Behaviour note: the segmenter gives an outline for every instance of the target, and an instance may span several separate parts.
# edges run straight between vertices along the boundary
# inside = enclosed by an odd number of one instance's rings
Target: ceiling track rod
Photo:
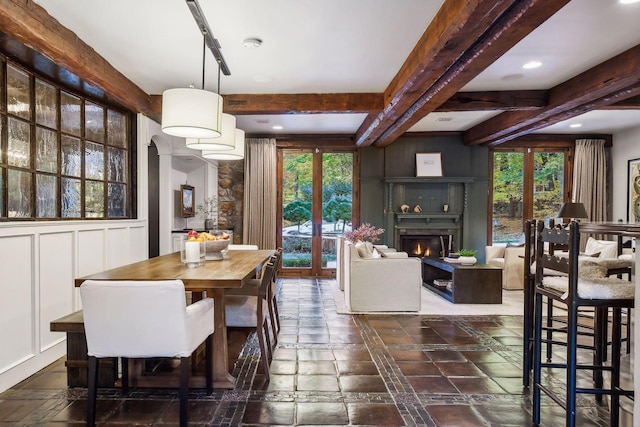
[[[220,68],[224,75],[230,75],[231,73],[227,64],[226,63],[221,51],[221,47],[219,42],[214,36],[203,13],[197,0],[185,0],[199,28],[205,39],[206,44],[211,51],[214,57],[220,66]]]

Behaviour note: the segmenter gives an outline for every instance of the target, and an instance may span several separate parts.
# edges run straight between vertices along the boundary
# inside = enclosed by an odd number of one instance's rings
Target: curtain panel
[[[276,148],[276,140],[272,138],[250,138],[246,140],[245,153],[245,179],[243,232],[243,244],[256,244],[261,249],[274,249],[276,242],[276,205],[277,201],[276,184],[277,155]]]
[[[604,147],[605,141],[601,139],[581,139],[576,141],[573,183],[573,195],[575,201],[583,203],[587,212],[589,221],[607,221],[607,164],[605,148]],[[587,239],[581,239],[585,241],[580,245],[583,246]]]

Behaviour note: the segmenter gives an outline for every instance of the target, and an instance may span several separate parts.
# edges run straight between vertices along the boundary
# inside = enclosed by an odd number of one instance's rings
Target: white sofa
[[[524,246],[514,246],[510,247],[504,246],[486,246],[485,252],[487,264],[499,267],[503,269],[502,280],[502,285],[503,289],[523,289],[524,285]]]
[[[345,240],[343,259],[343,281],[346,306],[352,311],[357,312],[386,311],[419,311],[421,307],[421,290],[422,286],[421,263],[419,258],[409,257],[405,252],[381,251],[381,256],[377,258],[362,257],[355,245]]]

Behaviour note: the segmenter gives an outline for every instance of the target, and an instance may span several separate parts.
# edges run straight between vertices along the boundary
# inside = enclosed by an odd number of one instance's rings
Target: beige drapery
[[[261,138],[248,138],[245,143],[245,184],[244,195],[243,244],[256,244],[260,249],[274,249],[276,241],[276,170],[277,156],[275,139]]]
[[[606,141],[599,139],[582,139],[576,141],[573,184],[573,193],[575,201],[583,203],[586,209],[590,221],[606,221],[607,197],[606,185],[607,169],[606,155],[604,145]]]
[[[573,183],[573,196],[575,201],[583,203],[587,212],[589,221],[607,221],[607,165],[605,149],[604,147],[605,141],[601,139],[582,139],[576,141]],[[581,248],[586,244],[586,238],[582,239]],[[596,238],[603,238],[600,236],[593,236]]]

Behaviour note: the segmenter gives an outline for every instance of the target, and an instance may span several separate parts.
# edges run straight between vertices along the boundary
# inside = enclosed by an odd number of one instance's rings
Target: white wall
[[[628,160],[640,158],[640,127],[636,127],[616,134],[613,137],[612,157],[613,171],[613,220],[617,221],[621,218],[625,223],[627,220],[627,195],[628,187],[627,182]]]

